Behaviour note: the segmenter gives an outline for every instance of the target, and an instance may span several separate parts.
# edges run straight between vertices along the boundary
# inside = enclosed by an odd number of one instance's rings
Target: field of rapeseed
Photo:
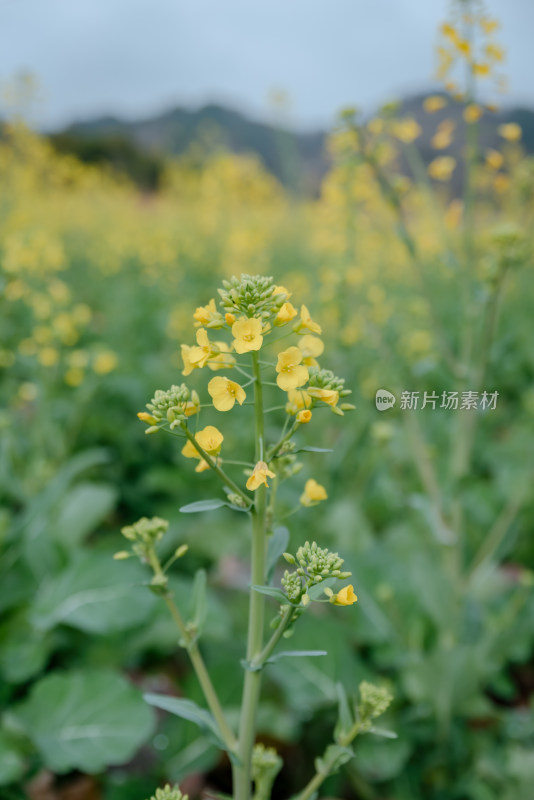
[[[435,125],[433,158],[426,165],[418,149],[419,124],[390,105],[369,121],[348,108],[329,138],[331,165],[317,199],[295,198],[253,158],[217,152],[201,164],[170,162],[158,194],[142,194],[126,179],[55,152],[47,141],[17,122],[5,127],[0,142],[0,587],[0,795],[7,800],[61,798],[143,799],[168,782],[192,798],[230,796],[233,774],[239,800],[249,798],[245,764],[253,740],[232,741],[239,725],[243,672],[251,705],[257,665],[264,674],[252,768],[257,800],[273,797],[418,800],[529,800],[534,782],[533,566],[534,352],[532,348],[534,161],[523,152],[519,125],[501,125],[499,149],[483,150],[478,143],[479,125],[492,111],[476,101],[476,87],[500,58],[492,20],[480,18],[486,55],[476,56],[454,22],[444,26],[439,66],[448,92],[426,98],[427,125]],[[313,655],[267,662],[253,649],[245,655],[249,591],[249,512],[268,531],[275,516],[270,585],[255,594],[273,616],[285,595],[281,623],[294,633],[287,647]],[[263,426],[247,441],[258,374],[242,365],[251,353],[253,369],[270,368]],[[318,555],[311,542],[329,551],[323,577],[343,579],[319,601],[310,588]],[[378,734],[349,739],[349,700],[357,691],[356,724],[367,731],[372,714],[385,711]],[[461,130],[442,116],[461,90],[465,106]],[[159,594],[191,621],[179,633]],[[199,659],[208,666],[216,703],[199,676]],[[468,64],[470,84],[459,89],[453,70]],[[160,701],[155,694],[189,699],[174,711]],[[453,138],[462,142],[462,162],[447,153]],[[226,477],[227,499],[218,487],[216,469]],[[305,563],[306,584],[290,567]],[[175,800],[181,792],[169,789],[158,796]],[[258,500],[270,486],[270,506]]]

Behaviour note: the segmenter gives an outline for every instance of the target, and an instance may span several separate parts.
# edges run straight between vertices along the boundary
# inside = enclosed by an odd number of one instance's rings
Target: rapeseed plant
[[[314,603],[327,602],[344,608],[358,602],[352,583],[333,591],[331,584],[348,579],[351,573],[343,570],[343,559],[312,541],[300,546],[294,556],[284,552],[285,559],[296,568],[293,572],[285,571],[279,590],[267,582],[266,547],[278,524],[276,500],[282,483],[298,474],[295,437],[303,424],[320,424],[320,415],[314,412],[326,407],[339,416],[355,407],[343,401],[351,393],[332,371],[320,367],[317,359],[323,356],[322,328],[303,303],[298,311],[289,301],[290,295],[286,288],[275,284],[272,278],[244,274],[222,283],[219,311],[213,299],[195,310],[192,321],[196,329],[196,345],[181,345],[184,378],[211,366],[221,353],[232,358],[217,365],[238,374],[243,384],[222,374],[208,380],[207,391],[212,403],[203,403],[197,392],[183,383],[157,392],[138,417],[147,425],[148,435],[164,431],[185,440],[181,455],[198,460],[196,471],[213,470],[226,492],[226,500],[196,504],[198,511],[225,504],[250,516],[252,531],[249,619],[239,731],[232,730],[208,674],[198,644],[199,631],[186,622],[168,587],[167,569],[160,564],[156,547],[168,524],[159,518],[143,519],[122,529],[123,535],[133,543],[131,552],[153,568],[152,588],[164,598],[179,629],[202,687],[220,746],[229,753],[233,766],[235,800],[250,800],[253,780],[256,787],[255,797],[268,798],[282,761],[273,749],[254,744],[262,673],[281,639],[290,635],[300,616]],[[241,436],[237,454],[241,460],[253,457],[245,471],[246,479],[230,474],[233,465],[244,462],[228,460],[229,445],[219,428],[211,424],[199,429],[199,417],[210,407],[216,414],[245,413],[248,387],[253,395],[253,417],[249,440]],[[314,479],[307,480],[299,504],[308,508],[328,499],[326,489]],[[285,411],[285,420],[277,440],[270,442],[265,439],[265,417],[269,412]],[[279,603],[279,609],[271,624],[274,633],[264,641],[265,598],[272,595]],[[326,760],[312,780],[314,787],[341,763],[338,757]],[[284,395],[281,403],[268,409],[263,398],[271,390]],[[350,745],[355,735],[345,735],[344,757],[350,753]],[[209,337],[214,328],[222,339],[217,342]],[[310,796],[309,785],[300,796],[304,799]],[[128,551],[119,551],[117,559],[128,557]],[[171,561],[186,554],[182,547]],[[288,336],[297,343],[286,347]],[[151,698],[157,706],[164,699]]]

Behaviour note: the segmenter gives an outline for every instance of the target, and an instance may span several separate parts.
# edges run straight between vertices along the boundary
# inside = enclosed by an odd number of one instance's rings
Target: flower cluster
[[[182,422],[185,418],[198,413],[200,402],[196,391],[191,392],[183,382],[180,386],[173,385],[167,390],[156,390],[154,397],[146,406],[149,412],[139,412],[137,416],[142,421],[150,425],[145,433],[156,433],[162,423],[168,422],[171,430]]]
[[[193,315],[193,323],[196,328],[196,345],[181,344],[184,377],[205,367],[215,371],[234,369],[249,378],[244,384],[225,375],[217,375],[208,381],[207,390],[211,403],[201,404],[199,395],[184,384],[171,386],[167,391],[159,390],[138,417],[149,426],[145,433],[155,433],[163,427],[171,432],[180,427],[188,440],[182,450],[183,456],[198,460],[196,471],[200,472],[222,464],[220,452],[224,436],[215,426],[209,425],[192,435],[187,426],[188,419],[210,404],[217,412],[227,413],[240,406],[251,404],[246,387],[261,380],[261,373],[274,368],[276,383],[268,379],[265,384],[277,387],[287,394],[286,413],[295,418],[287,433],[277,445],[264,449],[263,458],[246,470],[248,491],[255,491],[261,487],[269,488],[268,478],[284,479],[296,473],[301,468],[291,453],[294,446],[291,438],[299,426],[311,423],[313,408],[323,405],[340,415],[355,406],[340,401],[351,393],[344,386],[344,381],[320,366],[318,359],[324,354],[324,344],[319,335],[323,331],[304,304],[298,310],[290,301],[291,293],[283,286],[276,285],[271,277],[244,275],[225,281],[219,292],[222,311],[218,310],[215,299],[211,298],[207,305],[197,307]],[[292,323],[291,333],[296,336],[297,343],[277,351],[274,363],[266,356],[259,360],[258,351],[279,342],[278,329]],[[328,496],[323,488],[311,480],[307,485],[301,500],[302,505],[313,505]],[[213,329],[225,329],[228,340],[211,341],[209,333]],[[250,375],[250,360],[239,361],[239,356],[252,354],[254,375]],[[234,496],[239,496],[234,485],[229,487]],[[241,506],[245,498],[241,494]]]
[[[295,556],[284,552],[284,557],[287,562],[297,567],[292,573],[286,570],[281,581],[288,598],[292,603],[309,602],[308,592],[311,587],[328,579],[346,579],[352,574],[341,569],[344,562],[338,553],[332,553],[328,549],[319,547],[316,542],[307,542],[298,549]],[[351,585],[342,588],[336,595],[328,586],[323,590],[331,602],[337,605],[350,605],[358,600]]]
[[[320,402],[330,407],[333,412],[342,416],[344,411],[355,409],[353,405],[344,403],[338,406],[339,400],[351,394],[351,390],[345,389],[345,380],[334,375],[332,371],[325,369],[321,369],[318,365],[310,367],[309,374],[309,383],[306,391],[313,401]]]
[[[458,4],[458,13],[441,27],[441,41],[437,51],[438,58],[437,79],[445,82],[445,88],[453,94],[456,99],[464,99],[454,78],[454,72],[466,66],[472,77],[486,79],[493,75],[499,91],[504,87],[504,79],[498,72],[498,64],[504,60],[505,52],[493,37],[499,26],[497,21],[486,16],[482,2],[475,9],[474,4],[465,9],[466,13],[460,13],[462,4]]]

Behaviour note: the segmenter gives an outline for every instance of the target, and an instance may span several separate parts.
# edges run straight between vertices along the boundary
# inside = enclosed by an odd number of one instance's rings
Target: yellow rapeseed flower
[[[116,354],[111,351],[104,351],[97,354],[94,359],[92,367],[94,372],[101,375],[109,374],[111,372],[118,366],[118,358]]]
[[[207,363],[208,368],[215,371],[234,367],[236,362],[235,357],[231,353],[232,347],[225,342],[221,341],[217,341],[213,343],[213,350],[217,351],[215,355],[211,355]]]
[[[473,74],[479,77],[487,77],[490,73],[490,64],[483,62],[476,62],[478,63],[473,63],[472,68]]]
[[[477,104],[474,103],[467,106],[466,107],[463,112],[463,117],[466,122],[470,123],[474,123],[478,121],[481,117],[483,113],[482,108]]]
[[[463,39],[458,39],[455,43],[458,50],[465,56],[469,57],[471,53],[471,45],[467,40]]]
[[[193,315],[195,327],[207,325],[212,321],[221,317],[221,313],[217,311],[214,298],[213,300],[212,298],[206,306],[197,307]]]
[[[480,24],[484,32],[488,35],[496,31],[499,27],[499,22],[496,20],[488,18],[484,18],[480,20]]]
[[[433,160],[428,167],[428,173],[433,179],[443,181],[449,180],[456,165],[456,161],[453,157],[447,156],[442,156]]]
[[[299,333],[304,330],[310,331],[312,333],[321,334],[322,330],[319,324],[313,321],[311,317],[307,307],[302,304],[300,312],[300,320],[296,325],[294,329],[297,333]]]
[[[301,424],[306,424],[310,422],[312,418],[312,412],[308,409],[304,409],[299,411],[296,416],[296,420]]]
[[[193,346],[181,345],[181,352],[184,365],[184,369],[182,373],[185,376],[189,375],[195,368],[200,368],[204,367],[210,357],[212,351],[207,332],[204,328],[200,328],[196,335],[197,345]]]
[[[327,499],[328,497],[325,488],[313,479],[309,479],[305,485],[304,491],[300,498],[300,503],[304,506],[309,507]]]
[[[522,135],[522,130],[520,126],[516,123],[509,123],[501,124],[498,128],[498,132],[501,137],[511,142],[516,142],[520,140]]]
[[[316,359],[324,353],[324,344],[322,340],[312,335],[308,334],[301,337],[299,344],[299,348],[303,355],[303,364],[307,366],[318,366]]]
[[[69,369],[65,372],[64,379],[66,384],[72,387],[77,387],[83,382],[85,374],[83,369],[78,368],[74,367]]]
[[[494,43],[488,43],[485,48],[485,52],[487,57],[492,60],[500,62],[504,59],[504,50],[499,46]]]
[[[296,389],[288,391],[288,401],[286,405],[286,411],[290,414],[296,414],[299,410],[308,409],[311,405],[312,399],[305,389]]]
[[[401,141],[405,143],[410,143],[419,137],[422,131],[420,126],[414,118],[408,117],[396,121],[393,130],[395,136]]]
[[[287,290],[287,288],[281,285],[275,285],[273,291],[273,295],[286,294],[288,300],[292,295],[292,293]]]
[[[347,585],[340,590],[332,601],[335,605],[344,606],[348,606],[356,603],[358,599],[356,594],[355,594],[353,585]]]
[[[434,95],[426,98],[423,103],[424,110],[428,113],[434,113],[440,110],[446,106],[446,99],[438,95]]]
[[[225,321],[227,325],[232,326],[236,320],[235,315],[229,312],[228,311],[225,315]]]
[[[46,367],[51,367],[58,363],[59,358],[59,354],[56,348],[48,346],[49,347],[45,347],[38,352],[38,360],[40,364]]]
[[[290,302],[285,302],[281,307],[274,321],[275,326],[280,326],[288,323],[297,316],[298,312]]]
[[[488,149],[486,152],[486,163],[493,169],[498,170],[503,164],[504,160],[503,155],[499,151],[492,149]]]
[[[233,347],[238,354],[242,354],[251,351],[256,351],[261,348],[263,340],[261,319],[253,318],[246,318],[235,321],[232,326],[232,333],[234,337]]]
[[[198,443],[208,455],[215,457],[219,454],[224,437],[222,433],[214,426],[207,426],[203,429],[195,434],[195,438]],[[195,469],[196,472],[201,472],[210,468],[210,465],[206,462],[193,443],[188,440],[182,449],[182,453],[185,457],[190,458],[198,459],[199,463]]]
[[[319,400],[332,407],[336,406],[339,400],[339,393],[337,390],[314,387],[309,387],[307,391],[310,397]]]
[[[219,411],[229,411],[234,407],[236,400],[241,406],[246,398],[246,394],[243,388],[237,383],[225,377],[219,376],[210,380],[208,384],[208,392],[212,398],[214,407]]]
[[[367,128],[370,133],[377,136],[381,134],[384,128],[384,120],[378,117],[376,117],[372,119],[367,123]]]
[[[451,143],[455,127],[455,123],[450,120],[445,120],[439,124],[431,142],[434,149],[445,149],[449,147]]]
[[[455,28],[451,24],[447,23],[443,23],[441,26],[441,33],[446,37],[450,39],[451,41],[456,42],[459,40],[458,34]]]
[[[276,474],[269,470],[268,465],[263,461],[258,461],[255,466],[253,472],[247,481],[246,486],[247,489],[253,491],[257,489],[262,485],[268,486],[267,477],[274,478]]]
[[[277,377],[277,383],[280,388],[285,391],[290,391],[304,385],[308,381],[309,375],[307,367],[302,365],[303,354],[298,347],[293,346],[278,354],[278,359],[276,367]]]

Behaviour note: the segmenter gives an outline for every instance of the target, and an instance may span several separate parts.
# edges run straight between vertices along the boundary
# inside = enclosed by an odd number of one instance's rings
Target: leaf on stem
[[[289,657],[311,657],[326,656],[328,651],[320,650],[294,650],[292,651],[283,651],[277,654],[270,657],[265,663],[273,663],[277,661],[282,658]]]
[[[192,623],[197,633],[200,633],[206,618],[207,608],[207,585],[206,570],[200,569],[196,572],[193,585],[192,596]]]
[[[199,513],[218,509],[218,508],[229,505],[226,501],[218,498],[214,498],[212,499],[204,500],[191,503],[184,506],[180,507],[179,511],[182,513]]]
[[[318,453],[329,453],[334,451],[331,449],[312,446],[303,446],[294,450],[293,453],[307,452]]]
[[[286,605],[290,604],[290,601],[285,593],[280,589],[275,588],[270,586],[258,585],[251,585],[250,588],[258,593],[266,595],[272,597],[276,599],[282,604]]]
[[[196,724],[203,732],[210,741],[222,750],[228,750],[224,742],[215,719],[209,711],[200,707],[194,702],[187,699],[151,693],[148,693],[142,696],[149,705],[159,708]]]
[[[267,579],[269,583],[271,583],[277,561],[287,549],[287,547],[289,540],[289,530],[283,526],[277,526],[268,540],[267,555]]]

